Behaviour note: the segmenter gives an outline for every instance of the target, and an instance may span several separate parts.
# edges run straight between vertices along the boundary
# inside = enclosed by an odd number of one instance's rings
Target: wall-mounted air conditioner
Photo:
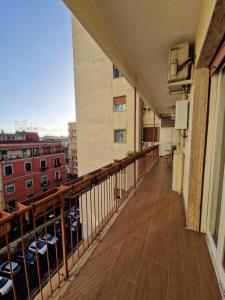
[[[177,101],[176,104],[175,122],[175,129],[179,129],[177,130],[183,129],[187,129],[188,127],[188,100],[180,100],[182,101]]]
[[[176,45],[170,48],[169,52],[168,73],[168,83],[169,93],[179,93],[179,92],[184,90],[184,86],[186,88],[192,84],[192,72],[193,58],[190,54],[189,48],[189,44],[188,42],[184,42]]]
[[[181,43],[174,46],[170,49],[169,54],[169,65],[168,78],[168,82],[173,82],[190,79],[189,78],[189,70],[188,66],[189,66],[188,62],[190,58],[189,55],[189,46],[188,42],[184,42],[186,43]]]

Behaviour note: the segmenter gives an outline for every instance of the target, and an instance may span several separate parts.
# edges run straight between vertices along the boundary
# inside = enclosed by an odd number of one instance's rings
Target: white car
[[[0,295],[3,296],[9,293],[11,290],[13,286],[12,283],[12,281],[6,277],[4,277],[0,276]]]
[[[44,255],[47,251],[47,246],[45,242],[41,240],[37,240],[37,242],[33,242],[29,247],[29,251],[33,252],[31,253],[36,253],[36,246],[37,248],[37,253],[41,255]]]
[[[74,233],[77,229],[77,221],[74,221],[72,224],[71,228]]]
[[[39,240],[45,242],[46,244],[46,240],[49,245],[54,245],[58,242],[58,238],[50,234],[47,234],[39,238]]]
[[[7,261],[3,262],[0,266],[0,272],[6,274],[10,275],[10,273],[12,270],[12,274],[13,276],[15,275],[21,270],[21,266],[16,262],[11,261],[11,263],[10,263]],[[11,271],[10,269],[10,264],[11,265]]]

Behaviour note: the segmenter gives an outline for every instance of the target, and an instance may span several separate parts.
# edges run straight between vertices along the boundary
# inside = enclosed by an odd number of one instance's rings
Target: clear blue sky
[[[0,0],[0,129],[13,132],[15,128],[15,120],[31,122],[39,127],[39,131],[42,135],[46,133],[67,134],[67,121],[75,121],[74,83],[72,49],[71,16],[69,11],[62,0]]]

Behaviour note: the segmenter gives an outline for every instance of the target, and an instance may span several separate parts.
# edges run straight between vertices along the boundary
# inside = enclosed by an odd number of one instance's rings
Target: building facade
[[[51,143],[20,141],[6,141],[0,143],[0,178],[1,186],[0,195],[1,209],[5,206],[15,206],[15,203],[39,194],[47,190],[57,186],[61,183],[66,182],[65,158],[65,154],[61,143]]]
[[[154,142],[151,136],[145,134],[145,139],[143,139],[144,127],[154,127],[154,114],[150,109],[144,110],[145,106],[138,95],[136,101],[136,109],[134,106],[134,90],[121,73],[113,64],[80,23],[73,17],[73,36],[75,84],[76,106],[77,132],[77,152],[79,168],[78,172],[79,176],[86,174],[102,166],[110,163],[117,159],[121,159],[126,157],[127,153],[134,151],[134,116],[136,111],[136,151],[141,151],[141,141]],[[155,116],[155,126],[159,125],[159,119]],[[158,140],[159,130],[155,136],[155,141]]]
[[[68,125],[68,174],[70,174],[70,176],[77,176],[78,174],[78,168],[77,149],[77,135],[76,122],[69,122]]]

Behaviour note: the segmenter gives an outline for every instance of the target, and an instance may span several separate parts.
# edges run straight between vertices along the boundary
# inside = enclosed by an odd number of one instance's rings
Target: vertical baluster
[[[104,182],[105,181],[101,182],[101,188],[100,186],[101,196],[101,231],[103,228],[103,190]]]
[[[95,189],[95,184],[93,187],[94,201],[94,212],[95,226],[95,233],[94,240],[96,237],[96,204]]]
[[[34,231],[34,235],[35,249],[37,261],[38,280],[39,284],[39,288],[41,295],[41,299],[43,300],[43,296],[41,280],[40,268],[40,264],[38,252],[37,245],[37,240],[36,223],[36,218],[34,209],[35,209],[33,206],[32,213],[33,225]]]
[[[48,275],[50,287],[51,293],[52,296],[53,292],[51,278],[50,263],[49,256],[49,252],[47,238],[47,223],[46,216],[47,212],[45,208],[44,213],[44,227],[45,235],[46,239],[45,237],[45,242],[47,249],[47,261]]]
[[[90,205],[91,219],[91,244],[93,242],[93,238],[92,233],[93,235],[92,224],[92,188],[90,191]]]
[[[88,229],[89,231],[88,226],[88,214],[87,199],[87,192],[85,193],[86,205],[86,220],[87,228],[86,226],[87,236],[87,249],[89,246],[89,238]]]
[[[76,243],[77,249],[78,261],[80,257],[79,248],[79,241],[78,226],[78,219],[77,208],[78,210],[77,203],[77,196],[75,199],[75,212],[76,228]],[[78,202],[79,200],[79,195],[78,197]]]
[[[56,263],[58,278],[58,285],[59,287],[61,283],[59,269],[58,253],[58,243],[56,243],[55,246]],[[54,230],[54,235],[55,239],[57,238],[56,227],[55,209],[55,203],[53,206],[53,214]]]
[[[72,264],[73,268],[75,264],[74,259],[74,251],[73,244],[74,242],[73,237],[72,222],[71,207],[72,209],[71,204],[71,197],[73,196],[71,192],[69,198],[69,220],[70,234],[70,238],[71,250]]]
[[[83,225],[84,221],[83,214],[83,195],[81,195],[80,200],[80,215],[81,221],[80,219],[81,226],[82,240],[83,250],[83,254],[85,250],[84,238]]]
[[[66,233],[65,216],[64,198],[64,195],[61,193],[59,197],[60,197],[60,201],[61,219],[62,236],[63,254],[63,260],[64,266],[65,278],[68,278],[68,265],[67,256],[66,239]]]
[[[15,285],[13,275],[12,269],[11,254],[10,245],[9,247],[8,231],[7,227],[8,223],[6,223],[4,224],[5,240],[7,251],[7,255],[10,268],[10,277],[12,281],[13,289],[14,300],[18,299],[17,298]]]
[[[99,185],[101,184],[100,182],[97,186],[97,194],[98,202],[97,200],[98,206],[97,204],[98,208],[98,214],[97,212],[98,218],[98,224],[97,222],[98,234],[100,231],[100,219],[99,221],[100,215],[100,211],[99,207],[100,199],[99,200],[100,195],[99,190]]]
[[[28,274],[26,258],[25,254],[24,237],[23,228],[22,215],[19,215],[19,219],[20,227],[21,237],[22,251],[24,263],[24,267],[26,282],[28,294],[28,298],[31,299],[31,294],[30,289],[29,278]]]

